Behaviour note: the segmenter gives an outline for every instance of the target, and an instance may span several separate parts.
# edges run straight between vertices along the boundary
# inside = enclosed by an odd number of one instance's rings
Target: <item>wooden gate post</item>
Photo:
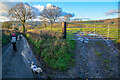
[[[110,35],[109,30],[110,24],[108,24],[108,31],[107,40],[109,40],[109,33]]]
[[[62,36],[65,40],[66,38],[66,22],[63,21],[62,24],[62,32],[63,34]]]

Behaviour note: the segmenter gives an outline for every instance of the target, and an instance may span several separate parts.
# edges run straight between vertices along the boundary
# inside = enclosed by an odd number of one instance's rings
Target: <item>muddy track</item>
[[[94,40],[96,39],[92,40],[92,39],[87,42],[89,43],[83,43],[79,40],[76,40],[81,37],[77,35],[76,37],[75,35],[76,44],[75,51],[74,49],[75,58],[75,62],[73,67],[67,71],[63,72],[56,72],[55,76],[53,77],[58,78],[118,78],[118,51],[116,47],[115,46],[114,47],[112,42],[108,43],[112,46],[108,46],[108,45],[105,40]]]
[[[76,63],[78,63],[79,68],[77,68],[81,70],[77,70],[80,74],[81,72],[81,76],[79,75],[76,77],[89,78],[118,78],[118,64],[117,66],[118,62],[118,50],[113,46],[112,42],[109,42],[110,46],[109,47],[105,40],[89,40],[88,43],[83,43],[78,40],[77,40],[75,53],[76,55]],[[79,38],[78,36],[75,37]]]
[[[76,61],[80,67],[78,71],[81,71],[78,73],[81,73],[81,77],[79,74],[78,77],[87,78],[118,78],[118,64],[117,66],[118,62],[118,51],[112,44],[111,42],[110,45],[112,46],[107,46],[109,45],[105,42],[107,41],[101,40],[96,40],[92,41],[91,39],[88,43],[83,43],[78,40],[77,39],[76,50]],[[78,37],[77,35],[76,37]]]

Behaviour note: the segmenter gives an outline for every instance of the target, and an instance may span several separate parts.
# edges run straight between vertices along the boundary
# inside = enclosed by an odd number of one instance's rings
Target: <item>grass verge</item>
[[[54,32],[55,31],[42,30],[42,31],[34,33],[34,31],[32,32],[26,33],[25,35],[28,40],[32,45],[36,54],[36,55],[40,60],[40,58],[45,62],[47,66],[53,69],[61,70],[61,71],[69,69],[74,63],[74,55],[72,51],[75,47],[75,43],[76,43],[75,41],[71,41],[67,39],[63,39],[61,38],[61,34]]]

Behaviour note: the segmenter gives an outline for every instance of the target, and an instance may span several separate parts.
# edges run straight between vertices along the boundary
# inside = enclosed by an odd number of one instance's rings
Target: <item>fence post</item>
[[[94,34],[96,34],[96,33],[95,30],[96,31],[95,27],[96,28],[94,23],[93,22],[94,27]]]
[[[66,38],[66,22],[63,21],[62,24],[62,32],[63,34],[62,36],[65,40]]]
[[[14,21],[12,24],[14,30]]]
[[[108,31],[107,40],[109,40],[109,27],[110,25],[108,23]]]

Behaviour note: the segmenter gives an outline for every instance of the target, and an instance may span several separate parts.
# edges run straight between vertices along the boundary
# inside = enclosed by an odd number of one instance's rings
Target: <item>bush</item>
[[[7,29],[12,29],[12,22],[3,22],[2,24],[2,28]]]
[[[120,39],[119,38],[116,42],[116,43],[120,43]]]
[[[72,52],[73,47],[74,49],[75,43],[74,41],[73,43],[71,40],[71,42],[67,40],[63,40],[59,34],[55,34],[55,32],[47,31],[43,31],[41,32],[39,33],[41,34],[31,33],[26,33],[26,36],[29,42],[33,45],[34,49],[35,52],[37,56],[41,56],[38,58],[42,58],[46,64],[48,66],[52,68],[53,69],[64,70],[68,69],[72,64],[73,66],[74,60],[73,58],[74,54]],[[72,42],[72,44],[70,43]]]
[[[108,60],[104,60],[104,63],[110,63],[110,61]]]

